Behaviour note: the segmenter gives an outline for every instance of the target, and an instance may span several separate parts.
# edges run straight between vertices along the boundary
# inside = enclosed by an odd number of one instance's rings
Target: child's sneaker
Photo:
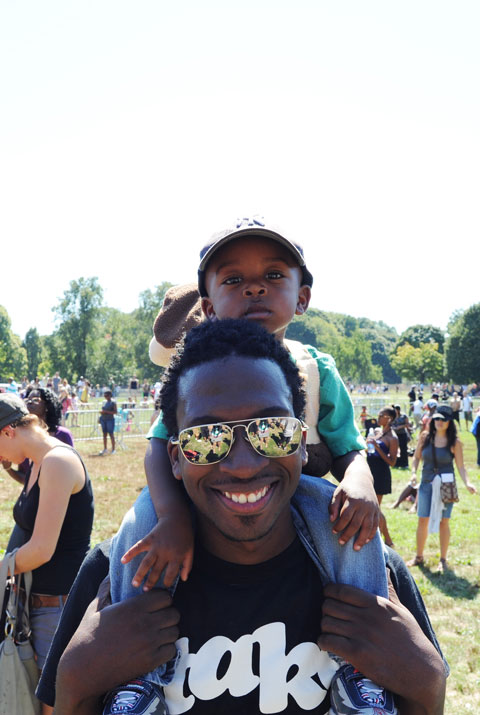
[[[164,698],[159,687],[154,684],[142,679],[135,679],[109,692],[105,697],[102,715],[166,715],[168,712]]]
[[[331,707],[328,715],[353,715],[357,714],[366,715],[396,715],[397,711],[392,694],[388,691],[375,684],[347,662],[339,668],[332,679],[330,690]]]

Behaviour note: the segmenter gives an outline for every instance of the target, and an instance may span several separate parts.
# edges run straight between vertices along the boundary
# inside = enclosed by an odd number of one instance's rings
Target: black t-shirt
[[[110,540],[96,546],[86,557],[72,587],[50,649],[45,666],[42,672],[36,694],[43,703],[53,706],[55,699],[55,685],[57,665],[65,649],[76,630],[89,604],[95,596],[101,582],[108,574]],[[409,571],[400,556],[391,549],[387,549],[389,556],[387,565],[393,585],[401,602],[412,613],[424,633],[434,645],[439,653],[442,654],[419,591]],[[241,607],[236,616],[243,621],[245,620],[242,602]],[[291,577],[291,573],[283,573],[283,581]],[[218,612],[222,610],[223,604],[216,604]],[[194,568],[195,569],[200,554],[196,554]],[[448,674],[448,667],[445,661],[445,666]],[[230,707],[227,712],[234,712]],[[193,570],[189,580],[194,574]],[[327,702],[327,697],[323,704]]]
[[[187,582],[179,584],[173,600],[181,615],[177,645],[181,655],[174,679],[165,689],[166,700],[172,712],[233,714],[238,713],[326,713],[329,707],[328,689],[336,666],[316,644],[320,629],[323,589],[318,571],[297,537],[283,553],[266,562],[248,566],[226,562],[211,555],[200,546],[196,546],[194,566]]]

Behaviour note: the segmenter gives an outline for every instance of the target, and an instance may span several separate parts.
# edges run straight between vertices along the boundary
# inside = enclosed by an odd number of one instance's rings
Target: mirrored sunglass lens
[[[287,456],[296,452],[301,441],[302,434],[301,425],[296,419],[286,417],[284,418],[265,418],[254,420],[249,426],[249,435],[252,445],[258,452],[267,457],[278,457]]]
[[[220,460],[227,454],[231,444],[232,438],[231,433],[226,425],[218,424],[214,424],[183,430],[179,436],[179,443],[182,451],[185,457],[189,462],[197,464],[205,464],[214,463]]]

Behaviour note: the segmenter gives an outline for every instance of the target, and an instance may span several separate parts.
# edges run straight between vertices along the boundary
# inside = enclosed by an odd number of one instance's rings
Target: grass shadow
[[[478,581],[472,582],[465,578],[456,575],[453,569],[449,567],[442,573],[433,571],[424,564],[418,566],[424,577],[430,582],[432,586],[439,590],[447,596],[457,599],[473,600],[478,597],[480,585]]]

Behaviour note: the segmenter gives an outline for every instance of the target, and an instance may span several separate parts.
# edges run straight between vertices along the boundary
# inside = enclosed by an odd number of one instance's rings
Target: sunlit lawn
[[[460,503],[455,505],[451,522],[452,537],[449,552],[450,572],[443,576],[436,573],[439,556],[438,535],[430,535],[425,554],[426,559],[425,568],[413,568],[412,573],[426,602],[431,619],[452,671],[449,679],[446,712],[451,714],[480,713],[480,496],[470,496],[459,479]],[[97,456],[101,446],[100,440],[79,443],[78,448],[84,458],[94,485],[96,508],[92,542],[96,543],[114,534],[124,513],[134,500],[144,485],[143,458],[146,442],[143,438],[125,440],[125,449],[120,449],[115,456]],[[393,494],[384,498],[384,510],[397,551],[406,560],[415,554],[416,515],[408,513],[408,503],[395,510],[388,509],[408,481],[409,472],[393,469]],[[2,498],[0,517],[0,544],[5,547],[12,525],[12,508],[20,487],[0,469],[0,487]],[[462,424],[461,438],[465,446],[466,462],[472,480],[480,491],[479,471],[476,465],[476,445],[474,437],[466,432]]]

